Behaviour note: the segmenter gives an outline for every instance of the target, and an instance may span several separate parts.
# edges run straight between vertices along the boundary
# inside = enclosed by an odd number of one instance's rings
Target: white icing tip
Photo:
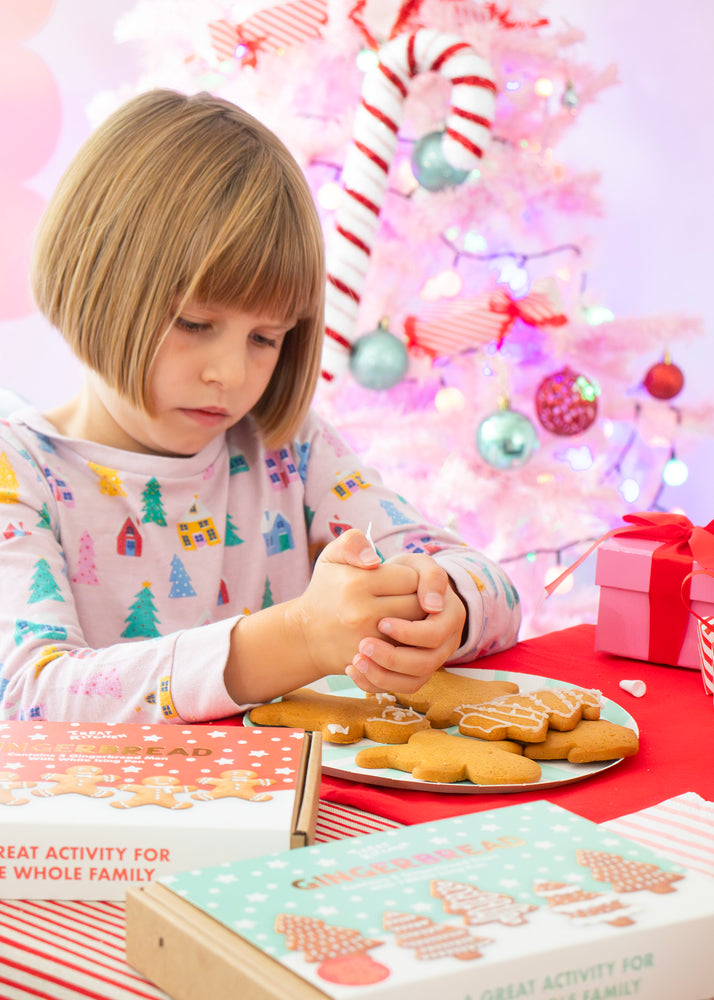
[[[642,697],[646,692],[646,685],[644,681],[637,679],[624,679],[619,682],[619,687],[636,697]]]

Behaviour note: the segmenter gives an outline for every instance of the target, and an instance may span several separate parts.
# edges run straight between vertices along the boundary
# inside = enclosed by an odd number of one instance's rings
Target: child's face
[[[116,440],[104,442],[126,449],[155,454],[193,455],[247,414],[257,402],[267,387],[277,363],[284,338],[294,324],[271,317],[188,300],[158,350],[149,386],[148,413],[144,413],[101,383],[94,388],[116,433]]]

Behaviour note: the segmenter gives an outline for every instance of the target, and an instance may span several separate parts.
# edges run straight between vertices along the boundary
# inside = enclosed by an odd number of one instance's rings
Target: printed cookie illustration
[[[524,747],[524,756],[536,760],[566,759],[572,763],[583,763],[610,760],[632,756],[638,752],[639,742],[637,734],[630,728],[601,719],[599,720],[583,720],[568,732],[549,731],[542,742]]]
[[[394,693],[399,704],[404,705],[424,714],[433,728],[442,729],[457,724],[458,719],[454,713],[459,706],[478,704],[499,696],[518,692],[519,688],[516,683],[505,681],[486,681],[449,672],[443,668],[439,668],[425,684],[412,694]]]
[[[376,962],[367,952],[382,944],[379,940],[365,938],[356,930],[327,924],[317,918],[281,913],[276,918],[275,931],[285,934],[285,946],[290,950],[304,952],[305,962],[320,962],[316,972],[322,979],[343,985],[368,985],[382,981],[390,975],[390,970],[383,964]]]
[[[512,896],[491,891],[481,890],[472,884],[443,880],[433,880],[430,889],[432,896],[442,899],[446,913],[463,915],[465,923],[472,926],[496,922],[510,926],[522,925],[527,922],[526,914],[539,908],[536,905],[516,902]]]
[[[84,796],[95,798],[103,798],[113,795],[113,789],[101,789],[97,788],[98,783],[106,784],[118,780],[118,776],[104,773],[100,767],[91,765],[79,765],[68,768],[64,773],[53,772],[42,775],[42,781],[55,781],[55,787],[51,789],[40,788],[33,791],[33,795],[46,797],[67,794],[80,794]]]
[[[646,890],[660,894],[670,893],[676,890],[671,883],[685,878],[682,874],[667,872],[652,863],[629,860],[617,855],[595,850],[577,849],[575,858],[579,864],[589,868],[593,878],[599,882],[610,882],[615,892],[627,892]]]
[[[268,786],[276,783],[270,778],[259,778],[254,772],[246,770],[231,770],[222,772],[218,778],[199,778],[199,784],[209,784],[214,786],[212,790],[203,790],[195,792],[191,797],[196,800],[213,800],[233,797],[258,802],[271,800],[273,796],[264,792],[256,792],[256,786]]]
[[[429,723],[415,711],[397,705],[394,696],[386,694],[368,695],[362,698],[337,696],[313,691],[307,688],[300,688],[286,695],[278,702],[262,705],[249,711],[250,722],[257,725],[299,727],[309,731],[320,731],[325,742],[344,744],[355,742],[365,737],[378,742],[392,744],[405,743],[414,732],[429,728]]]
[[[537,880],[534,884],[534,893],[546,900],[549,908],[554,912],[568,917],[574,925],[587,926],[598,923],[606,923],[613,926],[630,926],[635,923],[631,915],[637,912],[637,907],[624,903],[613,893],[602,893],[585,890],[577,885],[555,881]]]
[[[471,960],[483,957],[479,946],[493,943],[491,938],[475,938],[464,928],[446,924],[438,924],[425,916],[389,911],[383,916],[383,928],[395,934],[396,943],[399,947],[414,949],[414,958],[421,960],[430,960],[449,957],[465,960]]]
[[[140,784],[126,784],[119,786],[120,790],[134,792],[135,794],[131,799],[124,801],[114,801],[110,805],[115,808],[132,808],[147,805],[155,805],[174,810],[192,808],[192,804],[186,801],[178,802],[175,797],[175,793],[185,793],[194,791],[197,786],[193,785],[178,785],[178,779],[172,776],[156,775],[144,778]]]
[[[521,747],[514,743],[502,742],[496,743],[467,739],[438,730],[425,730],[413,734],[406,745],[368,747],[357,752],[355,759],[358,766],[368,768],[393,768],[410,773],[417,780],[451,783],[464,780],[487,785],[533,783],[539,780],[541,773],[539,766],[521,755]]]
[[[7,771],[0,771],[0,805],[5,805],[14,806],[27,804],[30,800],[17,794],[17,790],[24,790],[34,788],[37,783],[19,780],[13,772]]]

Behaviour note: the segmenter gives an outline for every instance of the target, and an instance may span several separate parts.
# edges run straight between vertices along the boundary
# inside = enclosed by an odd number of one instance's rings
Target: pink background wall
[[[706,336],[678,350],[674,359],[685,372],[686,386],[678,401],[684,409],[712,399],[713,319],[711,281],[714,210],[710,193],[712,181],[711,76],[714,51],[714,5],[698,0],[682,0],[674,7],[663,0],[547,0],[542,10],[554,20],[565,18],[586,33],[582,59],[600,68],[614,62],[622,84],[605,91],[597,105],[586,110],[558,153],[572,164],[601,172],[605,217],[589,229],[595,253],[588,284],[601,302],[620,315],[639,316],[683,311],[704,320]],[[0,381],[43,408],[57,404],[79,386],[79,368],[61,340],[31,308],[26,278],[31,230],[44,201],[75,150],[91,129],[85,108],[98,92],[131,84],[139,74],[139,55],[131,44],[117,44],[112,34],[119,16],[136,6],[136,0],[0,0],[0,285]],[[714,435],[683,443],[677,454],[690,465],[689,482],[668,494],[699,524],[714,518],[710,494],[714,453]],[[643,374],[662,352],[655,350],[641,362]]]

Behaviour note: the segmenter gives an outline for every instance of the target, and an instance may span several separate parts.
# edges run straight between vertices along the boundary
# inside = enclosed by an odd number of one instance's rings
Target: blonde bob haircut
[[[273,377],[252,412],[265,445],[274,447],[290,440],[307,412],[319,374],[324,323],[325,262],[322,230],[307,182],[289,151],[269,129],[235,105],[205,93],[189,96],[166,90],[155,90],[136,97],[110,116],[82,146],[61,180],[40,224],[32,268],[32,289],[39,308],[64,337],[78,358],[133,404],[147,411],[152,366],[161,342],[186,299],[271,315],[279,321],[297,319],[284,341]]]

